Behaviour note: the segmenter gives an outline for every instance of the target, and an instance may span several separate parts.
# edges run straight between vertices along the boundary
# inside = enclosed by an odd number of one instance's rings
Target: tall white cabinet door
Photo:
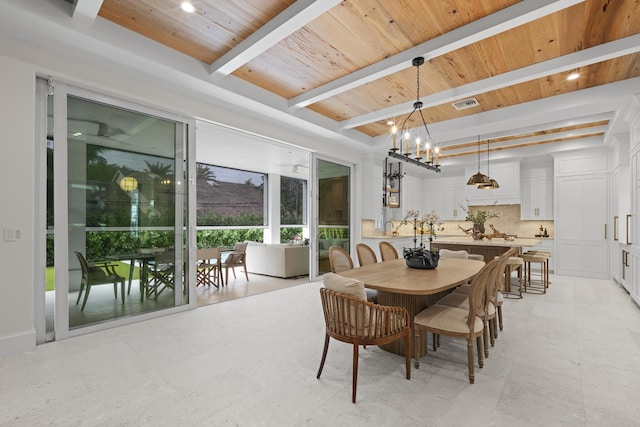
[[[606,228],[608,213],[608,178],[606,174],[593,174],[576,176],[560,177],[556,179],[556,222],[555,226],[556,234],[556,274],[609,279],[609,257],[608,244],[609,232]]]

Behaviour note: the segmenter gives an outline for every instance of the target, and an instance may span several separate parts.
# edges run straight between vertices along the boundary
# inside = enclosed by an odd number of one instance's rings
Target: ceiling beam
[[[72,17],[74,21],[93,22],[96,18],[104,0],[77,0],[73,8]]]
[[[556,12],[584,1],[585,0],[539,0],[537,1],[523,1],[442,35],[383,60],[360,69],[354,72],[306,92],[289,100],[289,106],[293,108],[302,108],[357,87],[400,71],[411,66],[413,58],[421,56],[428,60],[461,48]]]
[[[289,35],[326,12],[341,1],[339,0],[298,0],[237,45],[211,64],[209,70],[211,74],[228,75],[267,50]]]
[[[428,108],[471,97],[480,94],[567,71],[630,54],[640,51],[640,33],[549,60],[514,70],[503,74],[491,77],[434,94],[420,99],[423,103],[423,108]],[[392,117],[402,116],[412,110],[413,104],[406,103],[393,106],[348,119],[341,122],[343,128],[353,128]]]

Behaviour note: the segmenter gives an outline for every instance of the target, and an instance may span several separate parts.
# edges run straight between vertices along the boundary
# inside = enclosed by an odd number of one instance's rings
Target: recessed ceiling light
[[[80,136],[83,134],[80,132],[77,132],[73,133],[73,136]]]
[[[567,80],[574,80],[579,78],[580,76],[580,74],[576,72],[575,72],[573,73],[572,73],[567,76]]]
[[[181,4],[181,6],[182,10],[188,13],[194,13],[196,10],[192,3],[187,1],[183,1]]]

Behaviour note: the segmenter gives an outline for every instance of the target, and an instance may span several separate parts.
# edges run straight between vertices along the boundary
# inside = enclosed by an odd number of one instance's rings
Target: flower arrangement
[[[435,229],[442,230],[440,218],[435,211],[421,217],[419,210],[408,210],[399,225],[407,224],[413,221],[414,239],[413,237],[414,248],[403,248],[403,256],[407,261],[407,265],[414,268],[436,268],[439,254],[435,251],[433,252],[425,248],[423,241],[423,236],[427,231],[429,234],[429,240],[432,240],[435,235]],[[418,231],[420,234],[420,245],[417,244],[417,237]]]
[[[499,217],[498,213],[490,213],[486,210],[479,209],[474,211],[473,209],[467,206],[460,204],[460,208],[465,212],[466,216],[465,221],[469,221],[475,224],[484,224],[488,218],[497,218]]]

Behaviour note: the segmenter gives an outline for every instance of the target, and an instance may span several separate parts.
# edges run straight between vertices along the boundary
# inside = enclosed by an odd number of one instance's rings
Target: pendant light
[[[470,177],[468,181],[467,180],[467,185],[477,185],[475,186],[484,185],[491,185],[489,177],[485,175],[480,172],[480,136],[478,136],[478,172]]]
[[[491,179],[489,176],[489,151],[490,153],[489,146],[489,139],[487,139],[487,173],[488,183],[479,184],[478,187],[480,189],[490,189],[488,190],[500,188],[499,187],[499,185],[495,179]]]

